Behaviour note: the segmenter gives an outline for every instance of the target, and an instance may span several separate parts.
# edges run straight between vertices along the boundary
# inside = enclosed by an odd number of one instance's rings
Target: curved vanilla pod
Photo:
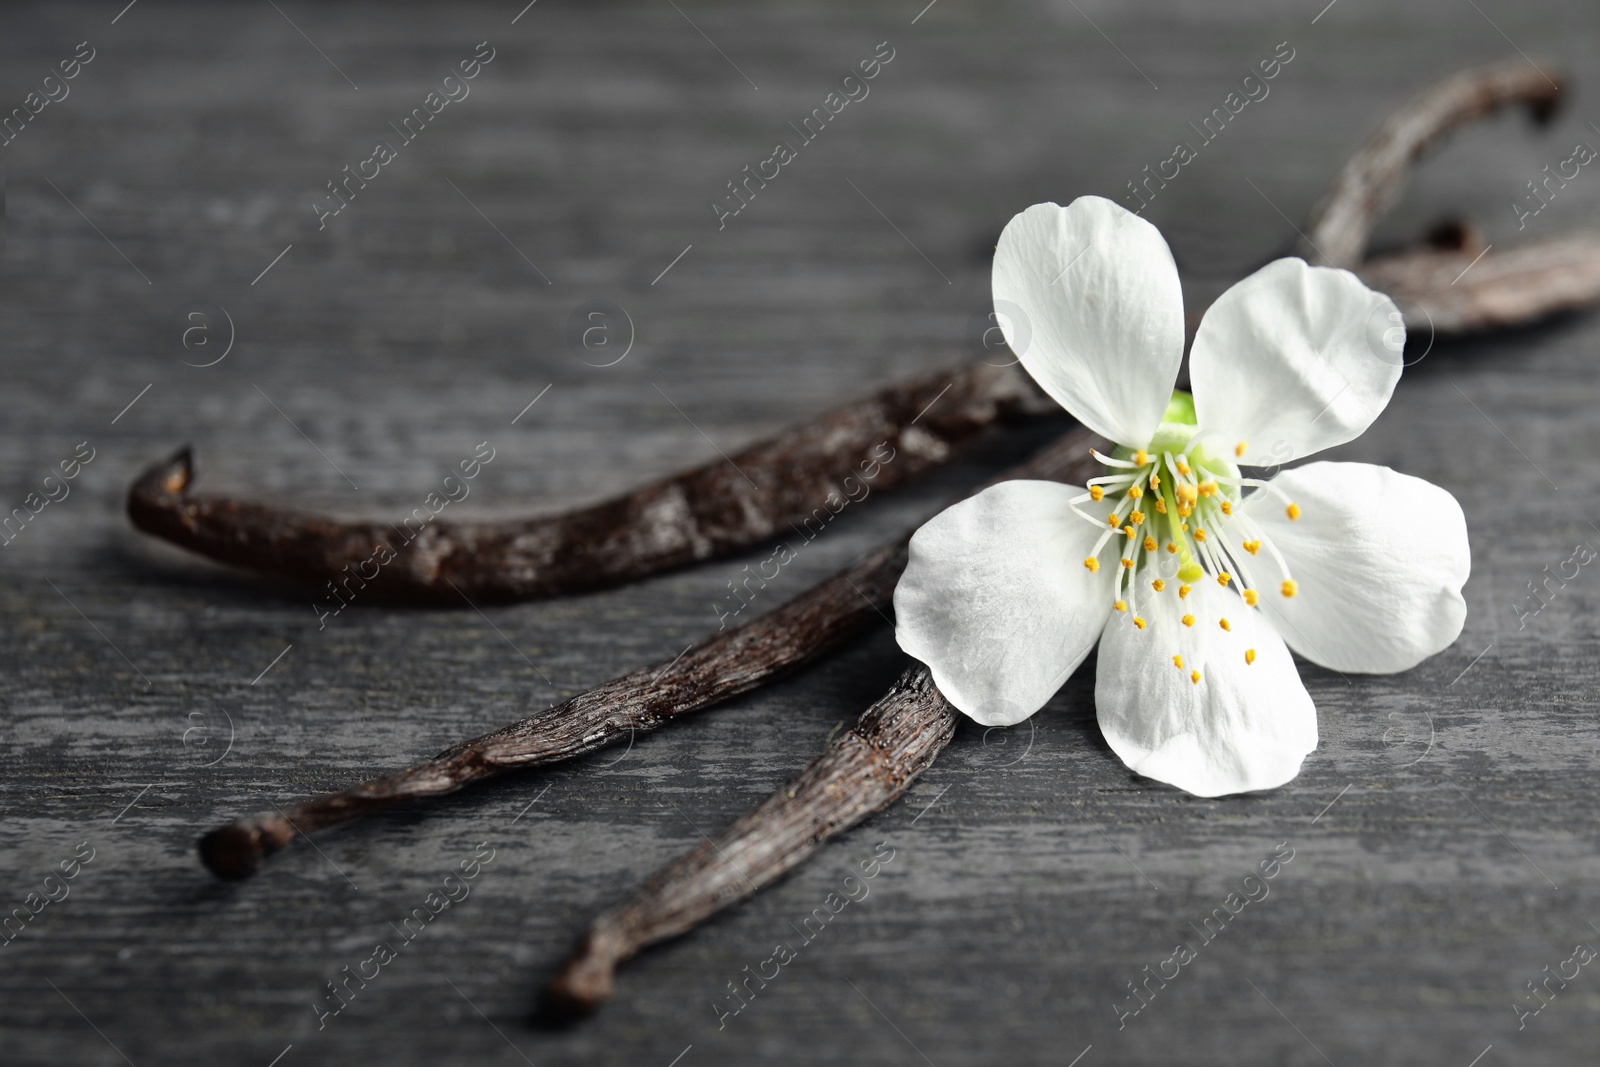
[[[1313,210],[1294,253],[1313,264],[1355,269],[1364,261],[1370,232],[1377,219],[1398,199],[1411,166],[1453,130],[1510,106],[1525,105],[1536,123],[1547,124],[1565,97],[1567,79],[1558,70],[1541,68],[1521,55],[1460,71],[1435,82],[1391,112],[1382,125],[1344,165],[1329,190]]]
[[[946,747],[956,731],[958,713],[937,688],[925,666],[909,669],[850,729],[838,735],[800,775],[722,833],[651,878],[632,900],[597,917],[579,946],[547,989],[549,1007],[568,1015],[588,1013],[613,996],[615,967],[647,946],[687,932],[712,915],[764,888],[817,852],[827,840],[897,800]]]
[[[872,488],[887,488],[942,462],[988,425],[1054,409],[1022,371],[978,362],[951,372],[890,388],[742,451],[605,502],[555,516],[505,522],[427,522],[417,532],[388,523],[347,523],[243,500],[192,494],[193,462],[187,449],[148,470],[129,490],[128,513],[137,528],[223,562],[310,584],[349,581],[383,546],[396,557],[379,568],[373,595],[393,601],[511,600],[560,595],[621,584],[671,568],[737,551],[803,521],[863,463],[879,466]],[[1398,195],[1410,166],[1453,129],[1511,105],[1524,104],[1540,122],[1549,118],[1565,95],[1565,77],[1516,58],[1445,77],[1397,109],[1349,161],[1313,213],[1296,251],[1312,263],[1348,267],[1397,301],[1411,330],[1443,334],[1519,325],[1561,311],[1600,303],[1600,234],[1568,235],[1486,254],[1470,244],[1363,261],[1373,223]]]
[[[145,471],[130,488],[127,514],[138,529],[216,560],[319,588],[327,582],[371,581],[374,596],[392,602],[507,601],[564,595],[623,584],[658,572],[749,548],[811,519],[825,500],[889,488],[943,462],[993,424],[1059,410],[1019,368],[978,362],[943,374],[895,385],[746,448],[618,497],[561,514],[519,520],[459,521],[431,517],[395,522],[341,521],[263,503],[191,492],[195,466],[187,448]]]
[[[267,856],[287,846],[296,835],[343,822],[402,801],[445,794],[512,769],[544,766],[590,752],[754,689],[836,647],[882,618],[906,561],[907,533],[880,547],[855,564],[768,613],[698,643],[670,662],[646,667],[575,696],[546,711],[455,746],[420,764],[290,808],[260,813],[208,832],[199,842],[200,858],[217,877],[242,880],[259,870]],[[1018,477],[1082,482],[1100,469],[1088,450],[1105,444],[1088,431],[1079,427],[987,484]]]

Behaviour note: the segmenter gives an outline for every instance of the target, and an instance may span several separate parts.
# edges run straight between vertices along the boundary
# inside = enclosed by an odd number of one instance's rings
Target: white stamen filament
[[[1278,497],[1286,506],[1293,503],[1287,495],[1269,481],[1252,478],[1232,478],[1220,475],[1212,475],[1212,479],[1219,483],[1235,487],[1249,487],[1264,490]]]
[[[1090,449],[1091,453],[1098,461],[1107,466],[1117,468],[1123,468],[1133,470],[1139,469],[1140,465],[1131,461],[1118,459],[1106,456],[1095,449]]]

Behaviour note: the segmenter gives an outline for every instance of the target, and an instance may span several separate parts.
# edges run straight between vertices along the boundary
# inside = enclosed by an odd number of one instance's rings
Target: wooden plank
[[[135,471],[190,440],[205,482],[350,515],[406,512],[479,440],[499,449],[466,505],[499,515],[589,500],[698,461],[891,380],[969,358],[969,320],[988,305],[988,251],[1007,217],[1036,200],[1121,194],[1284,40],[1296,58],[1150,205],[1199,301],[1283,250],[1338,164],[1392,104],[1433,76],[1510,51],[1563,56],[1580,89],[1600,84],[1593,11],[1555,0],[1473,8],[1442,0],[1390,7],[1212,3],[1175,9],[1098,4],[874,5],[548,4],[416,7],[143,3],[50,6],[0,14],[0,99],[12,106],[86,38],[96,56],[6,149],[0,488],[9,509],[84,440],[96,458],[0,555],[0,848],[4,907],[19,906],[84,841],[95,857],[0,953],[0,1058],[12,1063],[560,1062],[1173,1063],[1473,1063],[1584,1061],[1600,1008],[1589,967],[1519,1031],[1513,1006],[1529,981],[1600,938],[1594,792],[1597,589],[1588,567],[1523,626],[1513,605],[1595,531],[1595,319],[1435,349],[1406,374],[1387,418],[1337,457],[1389,464],[1450,488],[1466,509],[1476,555],[1466,631],[1456,646],[1405,676],[1349,679],[1307,666],[1323,741],[1294,784],[1267,795],[1205,802],[1130,776],[1098,738],[1088,668],[1008,745],[969,727],[903,805],[844,836],[788,881],[623,970],[618,1001],[573,1031],[530,1030],[526,1010],[590,917],[793,775],[906,665],[886,630],[794,679],[615,752],[330,832],[241,886],[215,885],[193,858],[193,838],[217,822],[387,770],[683,646],[717,626],[713,604],[748,559],[714,564],[597,596],[495,609],[403,612],[359,603],[318,631],[311,595],[244,578],[139,538],[122,518],[122,494]],[[1517,237],[1511,202],[1590,131],[1580,108],[1537,137],[1509,119],[1471,133],[1424,169],[1377,239],[1390,244],[1446,213],[1470,213],[1496,243]],[[1014,438],[843,518],[786,568],[772,595],[798,591],[1025,450]],[[885,40],[896,53],[854,104],[721,231],[709,203]],[[320,232],[311,204],[487,38],[495,59]],[[896,850],[871,887],[733,1017],[726,995],[882,840]],[[358,968],[482,841],[495,851],[462,900],[431,922],[335,1016],[324,984]],[[569,316],[594,299],[625,307],[637,338],[622,362],[599,368],[563,340]],[[1282,841],[1295,857],[1213,944],[1194,929]],[[1600,206],[1600,181],[1585,172],[1527,226],[1534,237],[1586,222]],[[1198,957],[1119,1030],[1132,982],[1185,941]],[[237,337],[224,360],[179,341],[198,307],[225,308]]]

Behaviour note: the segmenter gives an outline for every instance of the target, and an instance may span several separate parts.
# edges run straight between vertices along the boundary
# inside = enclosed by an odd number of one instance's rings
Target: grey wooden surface
[[[1573,107],[1547,135],[1507,118],[1473,131],[1426,165],[1379,237],[1393,242],[1446,213],[1470,212],[1496,243],[1518,238],[1511,202],[1578,140],[1600,143],[1596,12],[1577,1],[1054,3],[719,4],[713,2],[418,6],[105,2],[0,10],[0,103],[9,110],[86,39],[94,60],[9,144],[0,297],[0,492],[9,511],[84,440],[96,459],[0,553],[0,906],[17,908],[84,841],[95,857],[0,953],[0,1060],[8,1064],[677,1063],[1563,1064],[1594,1061],[1600,976],[1590,965],[1519,1031],[1513,1003],[1581,942],[1600,946],[1596,798],[1597,571],[1586,566],[1535,616],[1514,607],[1596,530],[1600,320],[1586,315],[1511,335],[1435,347],[1406,374],[1387,417],[1341,457],[1390,464],[1451,489],[1466,508],[1475,555],[1466,629],[1456,646],[1400,677],[1347,678],[1306,665],[1323,739],[1294,783],[1266,795],[1203,801],[1129,775],[1097,736],[1088,667],[1033,722],[1006,735],[967,729],[910,795],[770,891],[624,968],[616,1003],[570,1031],[529,1026],[531,999],[593,914],[786,781],[905,666],[886,628],[799,676],[619,750],[329,832],[278,857],[254,882],[221,886],[197,865],[192,842],[212,824],[381,773],[682,647],[716,627],[713,603],[746,559],[705,566],[602,595],[492,609],[398,610],[357,603],[318,631],[312,596],[235,574],[141,538],[122,517],[124,487],[144,464],[193,441],[203,487],[240,489],[339,514],[404,514],[483,439],[498,451],[461,510],[501,515],[584,502],[713,455],[896,378],[970,359],[969,319],[987,305],[989,247],[1009,215],[1038,200],[1119,194],[1285,40],[1296,58],[1151,206],[1198,301],[1284,250],[1334,169],[1395,101],[1450,69],[1522,51],[1563,62],[1579,83]],[[768,605],[821,577],[1049,436],[1049,427],[996,440],[918,486],[853,508],[774,582]],[[708,202],[886,40],[896,57],[812,145],[720,233]],[[310,203],[487,39],[496,58],[320,233]],[[323,983],[362,961],[482,841],[495,857],[455,904],[319,1029]],[[895,858],[742,1012],[717,1025],[728,982],[757,967],[881,840]],[[625,360],[602,369],[564,341],[569,316],[593,299],[623,306],[637,336]],[[1282,841],[1295,857],[1213,944],[1193,929]],[[1554,235],[1600,212],[1600,177],[1585,171],[1522,234]],[[1119,1031],[1116,1005],[1182,941],[1199,956]],[[188,312],[212,307],[212,348],[180,344]]]

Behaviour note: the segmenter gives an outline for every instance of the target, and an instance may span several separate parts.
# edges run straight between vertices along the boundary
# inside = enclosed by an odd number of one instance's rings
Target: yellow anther
[[[1281,591],[1283,596],[1287,598],[1291,598],[1295,596],[1298,590],[1297,583],[1293,580],[1285,580],[1282,584]]]
[[[1144,542],[1144,547],[1146,551],[1151,552],[1157,551],[1158,545],[1156,541],[1153,537],[1147,536]]]
[[[1187,584],[1181,584],[1179,590],[1179,597],[1186,599],[1192,590],[1191,586]]]
[[[1128,606],[1125,600],[1118,599],[1114,604],[1114,608],[1119,611],[1127,611]]]
[[[1097,572],[1099,568],[1099,560],[1095,557],[1088,557],[1083,561],[1086,568],[1091,572]]]
[[[1127,496],[1132,499],[1140,499],[1143,495],[1143,490],[1141,486],[1137,485],[1131,485],[1127,491]]]
[[[1136,452],[1134,458],[1134,462],[1139,466],[1143,466],[1147,465],[1149,461],[1149,457],[1146,451],[1141,449]]]
[[[1192,504],[1197,499],[1199,492],[1198,488],[1192,483],[1181,483],[1176,486],[1175,491],[1176,497],[1180,502]]]
[[[1254,663],[1256,656],[1256,650],[1252,648],[1245,651],[1245,660],[1248,666],[1249,665]]]
[[[1143,630],[1146,626],[1146,620],[1141,616],[1135,616],[1133,621],[1137,628]]]
[[[1158,497],[1155,502],[1155,509],[1162,514],[1166,514],[1168,510],[1165,500]]]
[[[1221,503],[1220,507],[1224,515],[1232,515],[1233,509],[1232,501],[1225,500]]]
[[[1253,607],[1257,605],[1259,601],[1259,594],[1257,590],[1253,589],[1246,589],[1243,594],[1243,598],[1248,605]]]
[[[1216,493],[1217,489],[1217,483],[1211,480],[1207,480],[1198,484],[1198,491],[1201,496],[1210,496]]]
[[[1143,523],[1145,516],[1143,512],[1136,509],[1130,512],[1129,519],[1133,525],[1139,525]]]
[[[1093,501],[1098,502],[1102,500],[1104,496],[1104,488],[1099,485],[1089,486],[1090,497]]]
[[[1218,573],[1217,578],[1218,584],[1225,587],[1231,582],[1232,578],[1230,573],[1225,571]]]
[[[1160,477],[1158,473],[1152,472],[1149,478],[1149,482],[1152,488],[1158,488],[1161,483]]]
[[[1152,585],[1153,589],[1157,592],[1162,592],[1165,587],[1164,579],[1158,578],[1153,580]]]
[[[1202,528],[1197,528],[1195,531],[1195,539],[1200,542],[1203,542],[1207,540],[1207,536],[1206,531]]]
[[[1192,627],[1195,621],[1195,617],[1191,614],[1185,614],[1181,620],[1184,625],[1188,627]]]
[[[1165,546],[1167,553],[1176,553],[1177,549],[1176,544],[1170,541]]]
[[[1191,679],[1194,684],[1198,685],[1202,679],[1202,675],[1200,671],[1196,670],[1191,673]]]
[[[1182,523],[1180,529],[1186,532],[1189,530],[1189,525],[1186,523]]]
[[[1179,513],[1180,517],[1185,518],[1189,517],[1194,507],[1188,503],[1179,503]]]
[[[1108,522],[1111,528],[1115,529],[1119,526],[1120,522],[1119,516],[1114,512],[1108,515]]]
[[[1286,509],[1286,513],[1291,521],[1300,519],[1302,513],[1298,503],[1290,503]]]
[[[1219,624],[1224,631],[1231,632],[1231,625],[1226,617],[1219,619]]]
[[[1136,536],[1136,532],[1134,526],[1128,525],[1123,528],[1123,531],[1127,538],[1131,540]]]
[[[1134,566],[1134,560],[1130,558],[1125,557],[1120,561],[1124,567],[1130,569]]]
[[[1246,540],[1242,543],[1246,551],[1253,555],[1258,554],[1262,543],[1258,540]]]
[[[1176,464],[1178,470],[1180,474],[1187,475],[1191,473],[1189,465],[1183,460],[1179,459]]]
[[[1175,666],[1180,669],[1184,667],[1184,660],[1181,654],[1173,655],[1173,661]]]
[[[1247,450],[1247,442],[1243,440],[1240,440],[1234,449],[1236,457],[1242,458]]]

